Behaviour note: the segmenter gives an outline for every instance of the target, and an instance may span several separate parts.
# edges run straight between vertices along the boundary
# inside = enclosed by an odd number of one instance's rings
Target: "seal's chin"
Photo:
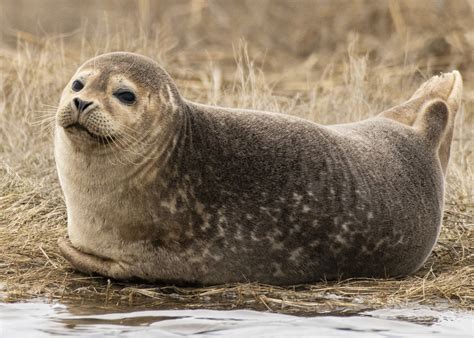
[[[86,136],[88,139],[93,140],[101,144],[107,144],[113,141],[115,137],[111,136],[104,136],[98,135],[92,132],[87,128],[83,125],[78,122],[69,125],[65,127],[64,128],[66,132],[72,136],[77,136],[81,137]]]

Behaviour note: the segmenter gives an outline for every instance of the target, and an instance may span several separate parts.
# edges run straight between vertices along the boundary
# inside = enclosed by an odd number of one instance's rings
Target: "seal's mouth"
[[[91,138],[102,144],[107,144],[113,141],[114,140],[114,136],[101,136],[96,134],[92,132],[83,125],[78,122],[69,125],[64,128],[66,130],[71,132],[72,131],[86,132]]]

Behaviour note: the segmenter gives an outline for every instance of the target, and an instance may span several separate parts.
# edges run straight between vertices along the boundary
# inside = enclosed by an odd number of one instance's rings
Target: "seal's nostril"
[[[85,109],[91,105],[92,105],[93,102],[89,101],[84,101],[78,98],[74,98],[73,101],[74,106],[75,106],[79,113],[82,113]]]
[[[83,101],[83,107],[82,111],[83,111],[91,105],[94,103],[92,102],[88,101],[90,102]]]
[[[74,98],[73,101],[73,103],[76,108],[77,109],[79,110],[80,103],[80,99],[76,98]]]

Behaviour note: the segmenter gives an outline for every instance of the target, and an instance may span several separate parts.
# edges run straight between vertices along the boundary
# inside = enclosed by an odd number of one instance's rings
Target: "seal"
[[[154,61],[143,56],[127,53],[112,53],[99,56],[82,65],[63,91],[57,114],[55,133],[55,156],[59,179],[66,201],[69,239],[59,239],[60,252],[77,270],[124,280],[137,278],[152,282],[208,285],[232,282],[254,281],[275,284],[294,284],[349,277],[399,277],[415,272],[423,264],[433,248],[440,230],[444,195],[444,179],[447,166],[455,116],[461,103],[462,79],[457,71],[432,78],[407,101],[376,116],[356,123],[324,126],[297,117],[269,112],[215,107],[191,102],[182,97],[170,76]]]

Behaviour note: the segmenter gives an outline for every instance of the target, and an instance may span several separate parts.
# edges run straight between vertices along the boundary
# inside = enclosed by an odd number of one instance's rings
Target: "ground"
[[[226,2],[193,0],[169,1],[126,0],[91,2],[31,1],[0,0],[0,276],[0,301],[16,301],[38,297],[69,303],[91,302],[104,307],[209,308],[253,308],[292,313],[355,312],[362,309],[422,303],[472,310],[474,302],[473,162],[474,76],[473,57],[474,35],[472,2],[460,0],[445,2],[417,1],[316,1],[304,0],[289,2],[279,0]],[[445,210],[440,238],[425,266],[415,275],[396,280],[347,280],[286,287],[252,284],[225,285],[203,288],[185,288],[118,282],[75,272],[58,252],[57,239],[66,235],[66,209],[57,178],[52,150],[52,129],[55,109],[62,89],[79,65],[94,54],[122,50],[144,54],[160,62],[176,81],[183,97],[204,103],[276,111],[300,116],[324,124],[356,121],[373,115],[407,99],[424,80],[442,71],[458,69],[464,77],[464,106],[457,119],[447,182]]]

